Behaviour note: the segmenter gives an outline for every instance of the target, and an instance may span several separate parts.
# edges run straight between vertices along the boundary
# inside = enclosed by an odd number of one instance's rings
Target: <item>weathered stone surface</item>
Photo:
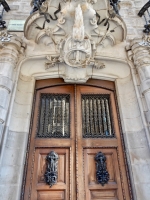
[[[1,170],[0,171],[0,185],[5,185],[7,187],[9,185],[13,185],[17,184],[15,185],[19,184],[20,176],[20,174],[22,170],[22,166],[12,165],[7,165],[9,164],[0,166]]]
[[[27,132],[29,131],[30,117],[30,116],[27,118],[17,118],[13,116],[10,124],[10,129],[11,131],[22,132],[24,131]]]
[[[133,132],[128,132],[126,133],[128,140],[128,146],[130,149],[134,149],[141,148],[148,146],[147,140],[146,136],[145,131],[143,128],[142,130]]]
[[[22,146],[22,149],[18,149],[17,147],[12,148],[8,147],[5,147],[5,148],[2,161],[3,165],[7,166],[8,165],[13,165],[18,166],[23,164],[25,154],[24,156],[25,153],[21,150],[23,149],[27,146]]]
[[[147,147],[143,147],[134,149],[130,149],[129,151],[131,159],[131,163],[137,165],[141,164],[145,164],[145,165],[150,162],[150,153],[148,145]]]
[[[142,183],[137,183],[136,186],[137,190],[136,188],[137,196],[137,200],[143,200],[141,199],[148,200],[149,200],[150,194],[150,183],[144,183],[140,184]]]
[[[8,186],[4,185],[0,185],[0,199],[15,200],[20,198],[18,195],[18,191],[20,188],[20,186],[16,185],[6,185]],[[7,186],[7,190],[6,188]]]
[[[146,184],[144,183],[150,184],[150,165],[148,164],[135,164],[137,165],[132,165],[133,170],[133,174],[135,183],[137,183]]]
[[[1,142],[3,132],[4,124],[3,126],[2,122],[0,122],[0,140]]]
[[[26,143],[28,138],[28,133],[22,132],[17,132],[9,131],[8,136],[6,142],[6,148],[15,149],[20,149],[20,151],[24,149],[26,147]]]

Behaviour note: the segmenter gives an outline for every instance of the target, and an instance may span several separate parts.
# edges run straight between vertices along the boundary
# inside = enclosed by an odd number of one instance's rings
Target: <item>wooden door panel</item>
[[[37,198],[37,200],[65,200],[65,191],[38,191]]]
[[[68,199],[70,185],[69,182],[69,162],[70,164],[69,157],[70,157],[69,154],[70,154],[69,149],[65,148],[37,148],[35,152],[35,156],[34,171],[35,171],[33,181],[33,191],[35,191],[32,195],[33,199],[36,199],[36,195],[38,199],[43,200],[50,198],[53,200],[54,199]],[[46,156],[52,151],[55,151],[58,155],[59,156],[58,165],[58,180],[56,185],[54,185],[51,187],[45,183],[45,180],[44,175],[46,171],[47,164],[46,160]],[[62,190],[61,192],[60,194],[60,190]],[[44,191],[46,191],[45,193],[44,195]],[[59,198],[57,197],[60,196]],[[52,194],[51,192],[52,190]]]
[[[60,147],[69,147],[74,144],[74,141],[71,139],[63,139],[58,142],[58,139],[53,139],[54,138],[50,139],[36,139],[35,143],[35,147],[42,147],[40,148],[45,147],[54,147],[54,148],[62,146]]]
[[[97,139],[93,138],[95,139],[83,139],[82,142],[82,146],[86,148],[89,147],[95,147],[99,148],[97,147],[102,147],[111,146],[116,147],[118,146],[118,142],[116,138],[108,139],[103,139],[99,140],[101,139]]]
[[[115,148],[111,148],[107,149],[103,148],[100,148],[96,149],[84,149],[84,162],[85,180],[86,196],[86,200],[94,199],[101,200],[104,196],[106,200],[107,199],[116,199],[120,200],[123,199],[122,196],[122,191],[120,178],[121,177],[117,175],[120,174],[118,164],[117,156],[117,152]],[[96,164],[95,157],[98,152],[102,152],[106,157],[106,162],[107,170],[109,174],[109,179],[108,183],[103,186],[97,182],[96,175]],[[99,199],[98,197],[99,194]]]
[[[118,198],[116,198],[117,194],[116,195],[116,190],[111,189],[107,190],[103,189],[105,190],[97,191],[91,190],[90,197],[91,200],[100,200],[98,199],[103,200],[118,200]]]

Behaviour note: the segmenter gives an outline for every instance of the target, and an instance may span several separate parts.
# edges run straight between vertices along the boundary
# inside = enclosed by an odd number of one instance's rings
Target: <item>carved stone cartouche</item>
[[[113,46],[123,41],[126,37],[126,26],[121,17],[117,15],[112,6],[111,6],[103,0],[103,9],[99,8],[99,3],[97,0],[81,1],[65,1],[60,0],[56,1],[52,0],[45,0],[41,5],[37,12],[34,12],[27,20],[25,26],[24,33],[26,38],[33,41],[41,46],[44,50],[42,54],[45,60],[45,69],[47,72],[53,70],[57,70],[62,74],[62,78],[67,82],[72,82],[72,80],[76,81],[85,82],[90,78],[89,71],[95,69],[104,71],[105,66],[104,62],[106,58],[102,59],[101,53],[104,48]],[[38,0],[32,1],[37,3]],[[42,2],[43,0],[39,0]]]

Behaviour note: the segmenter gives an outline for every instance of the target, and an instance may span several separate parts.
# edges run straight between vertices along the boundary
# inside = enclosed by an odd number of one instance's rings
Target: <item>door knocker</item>
[[[47,155],[46,160],[47,162],[47,166],[46,171],[44,177],[45,175],[45,182],[51,187],[55,184],[57,183],[58,175],[58,161],[59,157],[57,153],[53,151],[52,151]]]
[[[106,163],[106,157],[102,152],[98,152],[95,157],[96,165],[96,174],[97,182],[103,186],[107,183],[108,183],[109,179],[109,174],[107,170]]]

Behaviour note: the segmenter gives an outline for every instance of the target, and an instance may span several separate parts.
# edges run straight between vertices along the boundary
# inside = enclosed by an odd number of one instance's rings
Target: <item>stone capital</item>
[[[150,66],[150,36],[147,36],[147,35],[140,38],[136,38],[131,41],[129,46],[127,48],[128,56],[129,60],[132,60],[137,68]]]
[[[18,60],[19,54],[24,52],[26,46],[25,44],[20,37],[14,34],[11,34],[6,31],[0,31],[0,62],[10,62],[16,64],[16,63]]]

